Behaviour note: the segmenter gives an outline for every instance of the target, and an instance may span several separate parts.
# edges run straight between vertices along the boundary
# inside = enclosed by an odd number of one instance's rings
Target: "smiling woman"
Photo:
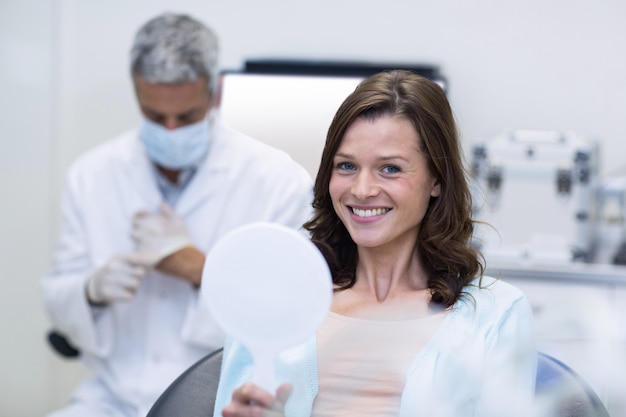
[[[482,255],[469,245],[474,223],[471,217],[471,200],[454,119],[444,91],[436,84],[411,72],[398,70],[376,74],[362,81],[340,106],[330,126],[314,190],[314,216],[304,225],[330,265],[335,290],[330,311],[314,338],[280,355],[277,367],[278,379],[285,382],[273,393],[249,382],[252,359],[246,349],[234,340],[227,343],[214,415],[229,417],[252,415],[264,407],[275,415],[324,417],[329,416],[521,416],[531,415],[537,357],[532,338],[532,312],[524,294],[515,287],[483,275]]]
[[[423,204],[406,211],[415,218],[404,220],[413,224],[413,245],[404,245],[406,251],[410,248],[420,260],[420,269],[424,269],[422,287],[431,289],[434,303],[450,306],[458,299],[464,286],[482,272],[481,255],[469,246],[474,224],[471,218],[471,197],[462,160],[462,153],[452,112],[444,91],[439,85],[405,70],[391,73],[381,73],[366,80],[340,106],[330,127],[315,186],[316,215],[308,224],[313,238],[328,255],[329,262],[335,265],[335,283],[345,288],[354,286],[357,260],[363,255],[357,255],[354,239],[349,230],[351,223],[343,222],[341,207],[337,207],[333,192],[334,184],[343,183],[339,178],[358,178],[357,187],[386,188],[390,194],[401,187],[406,187],[404,199],[418,199]],[[358,201],[360,191],[355,188],[352,203],[358,210],[367,207],[363,201]],[[366,172],[357,164],[367,162],[344,159],[357,156],[370,158]],[[400,214],[392,211],[390,217],[397,218]],[[368,198],[366,203],[372,204],[376,199]],[[344,175],[348,166],[352,175]],[[391,198],[388,194],[377,198]],[[340,167],[339,162],[348,164]]]
[[[336,154],[329,189],[334,209],[356,244],[363,248],[381,248],[386,246],[389,253],[416,242],[420,224],[432,197],[437,197],[440,192],[440,186],[429,172],[426,158],[420,149],[420,140],[411,122],[403,117],[384,116],[370,120],[364,118],[355,120],[347,130]],[[426,281],[421,285],[426,288]]]

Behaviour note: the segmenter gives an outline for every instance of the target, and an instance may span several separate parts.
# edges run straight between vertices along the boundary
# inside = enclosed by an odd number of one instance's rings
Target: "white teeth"
[[[381,215],[389,211],[389,209],[385,208],[381,208],[362,210],[363,209],[352,208],[353,213],[360,217],[369,217],[374,216]]]

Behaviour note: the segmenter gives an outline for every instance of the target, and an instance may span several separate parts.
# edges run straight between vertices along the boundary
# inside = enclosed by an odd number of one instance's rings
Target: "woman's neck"
[[[380,303],[396,292],[423,290],[427,288],[428,279],[417,252],[417,246],[392,250],[386,250],[363,248],[359,248],[356,275],[356,286],[363,290],[370,291]]]
[[[333,301],[332,310],[339,314],[360,318],[391,320],[401,320],[422,317],[434,314],[430,311],[431,293],[427,286],[428,278],[419,260],[416,249],[385,253],[381,251],[360,248],[357,268],[355,285],[349,289],[336,292]]]

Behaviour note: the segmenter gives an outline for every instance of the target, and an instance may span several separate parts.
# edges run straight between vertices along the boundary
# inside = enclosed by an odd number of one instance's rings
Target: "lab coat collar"
[[[158,208],[162,199],[153,171],[152,163],[148,157],[146,152],[139,139],[138,130],[131,132],[131,140],[128,141],[130,149],[127,154],[129,159],[125,165],[128,169],[128,179],[133,185],[145,206],[142,209],[154,210]]]
[[[226,183],[225,178],[229,171],[229,167],[232,162],[228,155],[230,148],[225,137],[223,128],[217,121],[212,127],[212,131],[211,144],[206,157],[202,163],[198,166],[197,171],[183,192],[177,204],[176,211],[179,215],[184,216],[190,213],[198,207],[207,199],[212,197],[217,189],[221,187]]]

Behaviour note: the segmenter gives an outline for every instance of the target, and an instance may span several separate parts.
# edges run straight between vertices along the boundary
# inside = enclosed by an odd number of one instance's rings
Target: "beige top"
[[[343,316],[331,311],[317,333],[319,393],[314,402],[312,417],[339,416],[345,417],[356,416],[362,417],[367,416],[398,416],[400,399],[404,385],[406,372],[418,353],[433,335],[446,316],[446,311],[429,316],[415,319],[392,321],[368,320]]]

